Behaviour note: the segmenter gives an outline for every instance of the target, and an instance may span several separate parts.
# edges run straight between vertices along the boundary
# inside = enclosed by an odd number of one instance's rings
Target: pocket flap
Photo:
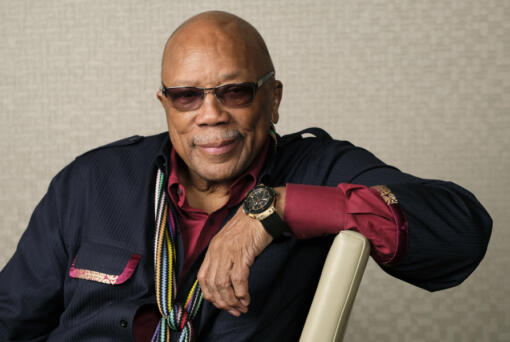
[[[80,247],[76,256],[69,270],[69,276],[73,278],[82,279],[98,282],[111,285],[118,285],[127,281],[133,274],[141,258],[141,255],[122,248],[101,243],[91,242],[84,242]]]

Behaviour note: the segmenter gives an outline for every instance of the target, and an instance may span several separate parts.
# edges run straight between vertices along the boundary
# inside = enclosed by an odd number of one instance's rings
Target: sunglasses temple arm
[[[267,80],[273,76],[274,76],[275,72],[273,71],[271,71],[271,72],[267,74],[257,81],[257,88],[260,88]]]

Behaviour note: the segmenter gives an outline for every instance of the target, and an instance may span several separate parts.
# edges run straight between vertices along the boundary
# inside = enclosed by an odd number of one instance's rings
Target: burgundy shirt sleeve
[[[342,183],[335,187],[330,187],[295,184],[287,184],[286,188],[284,218],[292,233],[298,238],[303,239],[338,233],[343,230],[353,230],[362,234],[370,241],[372,248],[371,255],[379,264],[390,265],[397,263],[405,252],[407,245],[407,221],[404,214],[391,190],[385,186],[368,187],[361,185]]]

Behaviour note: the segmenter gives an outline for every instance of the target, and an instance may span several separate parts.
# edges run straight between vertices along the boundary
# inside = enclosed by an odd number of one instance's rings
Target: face
[[[271,78],[259,88],[252,103],[243,107],[229,108],[221,104],[212,93],[207,93],[200,107],[190,111],[180,111],[174,108],[169,100],[160,91],[157,95],[165,110],[171,142],[176,151],[187,166],[192,179],[197,179],[209,182],[229,182],[249,167],[266,141],[270,124],[278,121],[278,108],[281,97],[281,84]],[[197,39],[182,39],[170,53],[166,54],[163,64],[162,80],[165,87],[188,86],[207,88],[231,83],[254,82],[271,70],[265,70],[253,60],[253,53],[249,48],[227,38],[212,34],[212,36],[202,36]]]

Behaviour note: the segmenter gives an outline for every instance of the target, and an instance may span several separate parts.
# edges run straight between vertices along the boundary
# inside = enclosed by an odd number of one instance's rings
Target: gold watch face
[[[255,214],[261,213],[271,206],[274,198],[274,191],[270,188],[263,186],[255,187],[249,194],[245,199],[243,204],[245,212]]]

